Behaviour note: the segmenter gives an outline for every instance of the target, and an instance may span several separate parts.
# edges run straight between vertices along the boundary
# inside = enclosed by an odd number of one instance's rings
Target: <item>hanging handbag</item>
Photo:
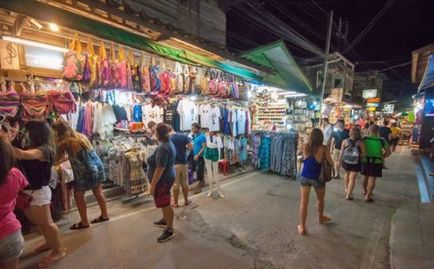
[[[65,53],[64,57],[64,61],[63,78],[68,81],[81,81],[83,78],[83,69],[85,62],[85,58],[82,54],[82,50],[81,43],[78,38],[78,34],[76,33],[69,47],[69,51]]]
[[[322,182],[327,182],[331,181],[332,177],[332,166],[327,160],[325,154],[327,153],[324,151],[323,161],[321,165],[320,175],[319,176],[319,180]],[[327,148],[324,149],[327,150]]]

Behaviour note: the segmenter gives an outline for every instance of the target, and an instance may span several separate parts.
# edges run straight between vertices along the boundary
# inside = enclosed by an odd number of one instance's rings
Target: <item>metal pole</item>
[[[329,16],[329,25],[327,34],[327,38],[325,51],[324,62],[323,77],[322,86],[322,90],[320,104],[320,125],[322,117],[321,113],[323,106],[323,102],[327,78],[328,66],[328,61],[330,49],[331,38],[333,23],[333,10],[331,10]]]

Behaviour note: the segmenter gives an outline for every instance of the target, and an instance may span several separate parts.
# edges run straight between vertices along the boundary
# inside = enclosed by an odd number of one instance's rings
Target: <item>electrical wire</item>
[[[347,51],[359,43],[362,39],[373,27],[381,18],[393,4],[394,0],[388,0],[388,1],[374,17],[368,24],[359,34],[351,43],[350,46],[345,52]]]

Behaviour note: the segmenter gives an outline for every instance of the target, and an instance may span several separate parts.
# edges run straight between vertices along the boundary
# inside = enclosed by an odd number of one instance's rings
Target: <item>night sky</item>
[[[262,11],[271,13],[308,39],[318,47],[324,50],[327,28],[327,14],[328,10],[334,10],[334,23],[332,43],[332,51],[338,51],[342,53],[356,65],[356,72],[371,69],[383,69],[411,61],[411,51],[434,42],[434,0],[309,0],[271,0],[263,1],[247,0],[238,2],[227,12],[227,41],[229,49],[238,52],[246,50],[275,41],[280,38],[277,34],[271,34],[262,26],[252,22],[248,16]],[[410,91],[410,64],[384,72],[391,80],[385,87],[398,97]],[[383,15],[363,38],[352,49],[345,52],[351,43],[386,4],[390,4]],[[287,42],[290,51],[300,60],[317,56]],[[338,35],[339,18],[349,23],[348,34],[346,41]]]

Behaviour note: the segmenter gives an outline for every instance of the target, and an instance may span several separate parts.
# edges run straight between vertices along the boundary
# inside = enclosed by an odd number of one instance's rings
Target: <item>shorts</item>
[[[176,174],[175,181],[173,185],[173,189],[179,191],[180,187],[182,186],[183,190],[184,189],[188,188],[188,170],[187,165],[181,164],[176,164],[175,167]]]
[[[361,170],[361,174],[365,176],[374,177],[382,177],[383,164],[369,163],[362,163]]]
[[[338,162],[339,160],[340,155],[341,151],[340,149],[336,149],[336,147],[333,151],[333,161]]]
[[[24,246],[24,239],[21,233],[21,230],[17,230],[17,231],[11,234],[0,240],[0,262],[3,263],[9,262],[20,257],[23,252]]]
[[[345,171],[356,172],[360,172],[361,170],[361,163],[355,164],[348,164],[344,162],[342,162],[342,167]]]
[[[399,141],[399,138],[392,138],[390,142],[391,146],[397,146]]]
[[[311,179],[301,176],[300,179],[300,184],[301,186],[310,187],[314,187],[316,189],[321,189],[325,188],[326,183],[319,180],[315,180]]]
[[[154,201],[157,208],[163,208],[170,205],[171,201],[171,189],[173,184],[175,180],[173,178],[173,180],[161,182],[157,183],[154,194]]]
[[[40,189],[36,190],[24,190],[23,192],[29,195],[31,195],[32,199],[30,203],[30,206],[40,206],[48,204],[51,204],[51,199],[52,195],[51,188],[50,190],[49,186],[44,186]]]

